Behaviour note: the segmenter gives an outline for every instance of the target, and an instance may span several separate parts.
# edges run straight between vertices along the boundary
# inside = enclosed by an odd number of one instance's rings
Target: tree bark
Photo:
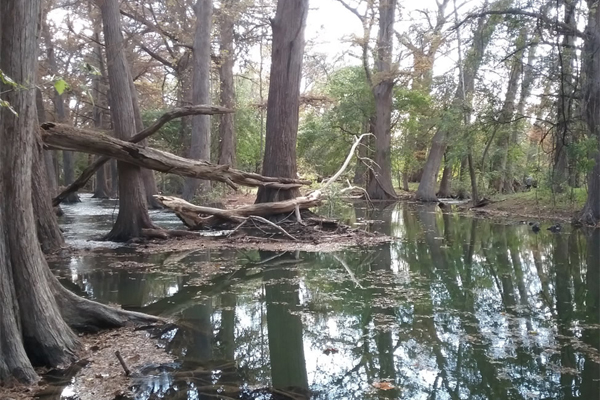
[[[142,168],[141,173],[146,199],[147,206],[151,209],[158,209],[162,208],[153,196],[159,193],[158,191],[153,170]],[[135,119],[135,128],[136,132],[144,131],[144,126],[136,88],[130,70],[129,72],[128,79],[132,97],[132,102]],[[142,146],[147,146],[147,140],[145,139],[138,143]]]
[[[193,48],[193,59],[194,57],[192,84],[192,104],[211,104],[210,87],[212,7],[212,0],[197,0],[195,7],[196,25]],[[189,159],[201,159],[210,161],[211,136],[211,118],[207,115],[197,115],[192,118],[192,132]],[[191,200],[199,188],[204,195],[211,189],[210,181],[199,182],[195,179],[185,179],[182,197],[187,200]]]
[[[8,90],[7,86],[0,83],[2,99],[8,101],[19,115],[12,114],[6,107],[0,107],[0,196],[0,298],[0,384],[8,383],[12,378],[29,384],[38,378],[31,364],[52,366],[70,362],[78,345],[76,337],[61,317],[58,306],[47,282],[45,273],[46,263],[36,236],[32,196],[32,173],[35,132],[36,111],[34,90]],[[40,3],[23,0],[6,0],[0,3],[0,69],[20,85],[29,85],[36,80],[37,30],[40,14]]]
[[[583,59],[583,76],[584,78],[582,86],[584,93],[585,104],[583,109],[585,110],[584,117],[590,135],[596,139],[596,147],[594,157],[595,164],[588,176],[588,195],[586,203],[579,217],[580,221],[587,224],[596,225],[600,224],[600,12],[595,2],[588,0],[589,13],[588,22],[586,29],[586,39],[584,43]]]
[[[265,149],[262,174],[266,176],[279,176],[294,179],[297,175],[296,146],[299,117],[299,100],[305,42],[304,37],[304,32],[308,9],[308,0],[278,0],[275,18],[271,22],[273,34],[269,94],[268,93]],[[267,188],[260,188],[257,194],[256,203],[272,202],[295,198],[300,193],[296,190],[282,191]]]
[[[451,186],[452,170],[452,166],[446,165],[443,172],[438,193],[438,197],[447,198],[451,197],[452,193]]]
[[[374,159],[375,163],[372,167],[368,184],[367,191],[371,199],[378,200],[391,200],[397,198],[393,187],[391,169],[391,128],[392,94],[394,83],[392,60],[395,13],[397,0],[379,0],[379,29],[377,43],[377,55],[375,65],[377,73],[373,78],[376,82],[372,82],[375,102],[375,122],[374,126],[375,144],[375,154]]]
[[[102,14],[107,62],[107,68],[110,86],[111,114],[116,137],[126,140],[132,137],[136,131],[132,96],[130,87],[129,68],[126,62],[123,46],[124,46],[120,21],[119,4],[117,0],[96,0]],[[119,212],[114,226],[107,236],[107,240],[118,241],[126,241],[136,237],[141,237],[143,229],[155,229],[156,227],[150,219],[148,212],[140,167],[119,161],[117,165],[119,174]]]
[[[220,95],[221,106],[228,108],[234,108],[235,98],[234,76],[233,72],[234,62],[234,24],[237,13],[235,10],[239,5],[239,0],[227,0],[222,3],[219,15],[220,47],[220,53],[219,57]],[[221,116],[219,128],[219,164],[225,164],[235,167],[236,163],[236,143],[234,121],[234,114],[225,114]]]
[[[53,194],[49,182],[53,174],[48,171],[40,134],[36,133],[34,141],[33,154],[32,179],[32,187],[37,189],[32,191],[33,195],[32,199],[38,239],[44,253],[51,253],[58,250],[64,246],[64,239],[56,218],[57,214],[53,209],[51,199]],[[43,105],[42,93],[40,89],[36,89],[36,107],[38,124],[46,121],[45,111]]]
[[[119,180],[117,164],[116,160],[112,159],[109,164],[110,180],[110,197],[114,198],[118,197],[118,184]],[[53,201],[53,204],[58,203],[63,200],[58,200],[58,202],[56,197]],[[106,158],[107,162],[110,159]],[[98,162],[102,159],[98,159],[97,162]],[[104,166],[104,161],[101,165]],[[80,186],[83,187],[83,185]],[[86,181],[87,183],[87,178]],[[80,188],[76,189],[77,190]]]

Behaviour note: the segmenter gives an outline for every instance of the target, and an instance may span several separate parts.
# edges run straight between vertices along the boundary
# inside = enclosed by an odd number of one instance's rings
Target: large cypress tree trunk
[[[269,92],[268,96],[265,147],[262,175],[276,177],[293,178],[297,176],[296,146],[299,117],[299,105],[300,85],[305,44],[304,37],[304,31],[308,9],[308,0],[278,0],[276,15],[272,22],[273,37]],[[282,191],[261,187],[257,194],[256,203],[274,202],[294,198],[299,195],[299,190],[292,190]]]
[[[584,44],[583,59],[583,76],[584,78],[582,86],[585,101],[584,114],[586,124],[590,135],[596,139],[596,151],[594,157],[595,164],[588,176],[588,197],[580,216],[581,221],[588,224],[595,225],[600,224],[600,11],[594,1],[588,0],[589,13],[588,24],[586,30],[587,35]]]
[[[212,0],[198,0],[195,6],[196,19],[197,18],[193,49],[194,65],[193,63],[192,97],[192,104],[210,104],[210,85],[212,8]],[[189,158],[210,161],[211,134],[210,130],[211,124],[211,119],[209,115],[197,115],[192,117],[192,132]],[[198,188],[204,194],[210,190],[211,185],[210,181],[201,181],[188,177],[184,182],[182,197],[187,200],[191,200],[195,195]]]
[[[44,269],[46,264],[35,233],[35,223],[32,202],[32,176],[33,154],[37,121],[34,90],[10,90],[0,83],[0,92],[4,93],[2,99],[8,101],[19,115],[12,114],[6,107],[0,107],[0,227],[0,319],[0,385],[12,377],[24,382],[36,381],[36,374],[31,364],[56,365],[70,361],[77,346],[77,338],[62,319],[55,299],[46,280]],[[40,3],[24,0],[5,0],[0,3],[0,69],[20,85],[30,85],[35,80],[37,49],[37,26],[40,15]]]
[[[380,200],[389,200],[397,197],[393,187],[391,173],[391,128],[392,92],[394,85],[394,80],[392,68],[392,59],[394,24],[396,6],[397,0],[380,0],[379,7],[379,30],[377,44],[377,56],[375,64],[377,73],[376,80],[377,82],[373,88],[375,103],[375,121],[374,125],[375,145],[374,165],[371,171],[367,191],[371,199]]]
[[[153,209],[160,209],[162,208],[159,202],[154,197],[158,192],[154,172],[153,170],[142,168],[141,171],[142,179],[148,208]],[[128,79],[131,92],[132,102],[135,119],[135,128],[136,132],[143,131],[144,127],[141,111],[137,94],[137,90],[135,87],[132,76],[130,71]],[[147,140],[143,140],[139,144],[143,146],[147,146]]]
[[[235,103],[235,94],[233,69],[234,65],[234,25],[236,14],[236,9],[239,5],[239,0],[228,0],[223,2],[219,15],[220,45],[220,64],[219,68],[220,82],[220,96],[221,106],[234,109]],[[236,160],[236,145],[234,125],[234,114],[225,114],[221,116],[219,128],[219,156],[218,163],[229,165],[235,168]]]
[[[110,86],[111,114],[116,137],[120,139],[127,140],[136,133],[136,129],[132,95],[130,87],[129,68],[126,62],[123,46],[124,46],[121,30],[119,7],[118,0],[96,0],[102,13],[107,61],[107,68]],[[125,241],[142,235],[142,228],[156,228],[151,221],[147,209],[144,189],[140,167],[118,161],[119,214],[111,232],[107,236],[107,240],[120,241]]]
[[[0,327],[0,385],[16,382],[31,383],[38,380],[33,365],[57,367],[71,362],[79,345],[77,337],[70,328],[90,330],[122,326],[129,320],[141,323],[156,322],[157,318],[112,308],[80,298],[63,288],[48,268],[36,236],[32,195],[32,170],[37,132],[35,96],[35,90],[17,90],[0,82],[1,97],[16,110],[18,116],[5,107],[0,107],[0,227]],[[35,81],[37,47],[37,30],[40,14],[40,2],[25,0],[3,0],[0,4],[0,69],[20,85],[26,86]]]

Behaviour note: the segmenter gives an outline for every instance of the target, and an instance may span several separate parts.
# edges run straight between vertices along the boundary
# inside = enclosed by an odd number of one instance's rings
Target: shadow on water
[[[526,225],[503,225],[442,212],[439,208],[402,203],[379,209],[354,208],[354,221],[370,221],[366,226],[398,237],[393,243],[370,249],[359,248],[331,254],[322,253],[238,251],[200,251],[139,256],[115,251],[115,255],[77,257],[53,263],[52,268],[69,289],[99,301],[118,303],[130,309],[176,318],[178,326],[161,333],[161,344],[178,359],[176,366],[149,367],[142,378],[132,380],[137,399],[466,399],[593,399],[600,393],[600,231],[533,234]],[[206,268],[224,271],[206,279]]]

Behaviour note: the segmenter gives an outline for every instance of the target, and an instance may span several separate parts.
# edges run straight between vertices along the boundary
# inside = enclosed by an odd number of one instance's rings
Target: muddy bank
[[[44,378],[36,386],[26,386],[0,387],[0,400],[57,400],[62,399],[95,400],[131,399],[135,397],[130,390],[134,383],[139,385],[141,381],[154,378],[148,371],[155,372],[158,366],[168,366],[174,362],[174,357],[170,356],[145,330],[135,330],[132,326],[116,330],[112,330],[93,335],[86,335],[81,337],[82,349],[78,355],[78,360],[70,366],[63,370],[56,370],[38,369],[38,374]],[[130,376],[126,376],[124,370],[115,353],[118,350],[130,372]]]

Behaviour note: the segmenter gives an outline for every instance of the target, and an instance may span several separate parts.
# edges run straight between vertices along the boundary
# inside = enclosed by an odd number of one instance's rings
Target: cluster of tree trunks
[[[448,143],[448,139],[451,134],[449,126],[455,126],[463,121],[469,121],[472,97],[475,89],[475,81],[479,68],[483,62],[485,51],[491,40],[496,27],[500,24],[501,20],[500,16],[490,16],[486,14],[480,17],[477,22],[474,34],[475,38],[460,67],[459,83],[450,109],[443,117],[442,123],[434,135],[416,195],[417,199],[423,201],[437,201],[436,190],[436,185],[439,172]],[[489,8],[496,8],[505,6],[506,0],[497,0],[491,4]],[[478,200],[475,195],[477,191],[475,177],[471,176],[474,202]],[[474,171],[474,167],[469,169]],[[471,167],[473,163],[469,162]]]

